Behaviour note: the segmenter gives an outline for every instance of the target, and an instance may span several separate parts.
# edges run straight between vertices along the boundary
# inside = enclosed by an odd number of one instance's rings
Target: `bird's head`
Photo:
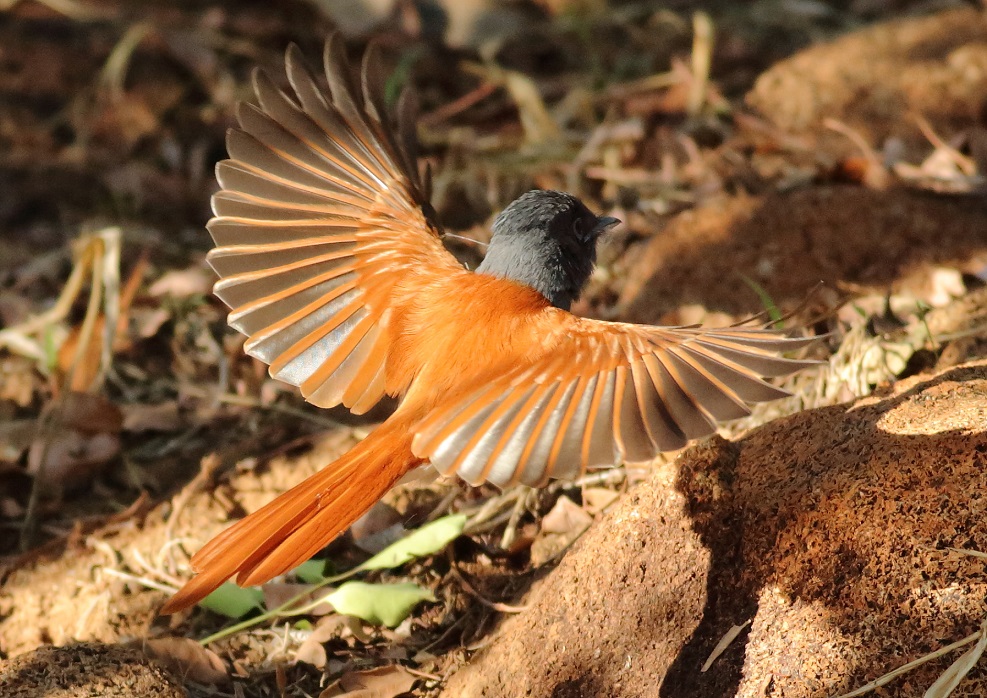
[[[554,306],[568,310],[587,282],[595,264],[597,239],[608,229],[619,222],[617,218],[596,216],[577,198],[562,192],[537,190],[526,193],[513,202],[498,215],[493,224],[493,235],[484,260],[476,272],[509,279],[526,285],[542,293]]]

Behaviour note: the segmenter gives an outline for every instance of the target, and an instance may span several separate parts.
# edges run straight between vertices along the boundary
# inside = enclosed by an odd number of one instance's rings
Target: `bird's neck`
[[[567,255],[558,242],[546,236],[536,242],[529,237],[522,242],[514,238],[494,235],[484,259],[475,272],[512,280],[540,292],[553,306],[568,311],[573,301],[578,298],[593,268],[595,259],[580,260],[571,255]]]

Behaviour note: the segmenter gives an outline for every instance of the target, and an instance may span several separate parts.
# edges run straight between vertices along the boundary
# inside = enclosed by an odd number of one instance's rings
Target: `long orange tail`
[[[170,614],[196,603],[233,576],[241,587],[257,585],[289,570],[308,559],[335,538],[378,501],[397,480],[424,461],[412,455],[410,430],[404,421],[391,418],[345,455],[255,512],[241,520],[206,544],[191,560],[191,567],[199,573],[181,588],[163,607],[161,614]]]

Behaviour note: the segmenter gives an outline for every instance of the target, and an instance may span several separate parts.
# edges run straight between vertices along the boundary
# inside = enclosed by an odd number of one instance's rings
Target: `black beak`
[[[598,237],[612,227],[622,222],[617,218],[609,216],[604,216],[597,219],[592,231],[594,237]]]

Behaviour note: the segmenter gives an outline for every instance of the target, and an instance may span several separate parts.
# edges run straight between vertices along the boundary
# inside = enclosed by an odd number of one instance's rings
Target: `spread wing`
[[[435,410],[417,428],[413,448],[416,455],[429,459],[443,474],[455,473],[473,485],[486,481],[503,487],[518,482],[537,487],[552,478],[575,479],[592,466],[611,466],[620,458],[631,462],[649,460],[660,451],[679,449],[690,440],[713,433],[716,422],[749,415],[748,404],[775,399],[789,394],[760,378],[779,376],[818,362],[783,358],[778,352],[797,349],[816,339],[791,339],[773,331],[738,327],[717,329],[654,327],[597,321],[568,315],[555,338],[553,349],[529,366],[520,367]]]
[[[326,44],[324,60],[330,95],[323,95],[294,45],[287,50],[286,71],[294,96],[285,95],[265,73],[255,73],[254,86],[259,105],[239,104],[237,114],[240,128],[229,131],[227,142],[230,158],[216,166],[221,189],[213,198],[214,217],[207,226],[217,246],[207,258],[220,277],[214,292],[232,308],[228,323],[249,337],[245,351],[269,364],[272,376],[297,386],[311,403],[328,408],[341,403],[359,413],[371,408],[384,394],[389,309],[398,283],[408,293],[430,271],[457,268],[455,260],[441,245],[428,201],[427,185],[419,177],[414,151],[414,126],[409,108],[399,108],[397,135],[386,123],[373,51],[364,56],[361,90],[353,86],[340,37],[334,35]]]

